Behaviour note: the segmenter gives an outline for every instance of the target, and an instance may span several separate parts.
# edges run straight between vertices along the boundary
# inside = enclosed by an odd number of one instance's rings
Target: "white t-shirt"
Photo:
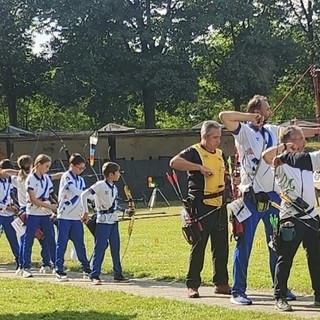
[[[241,183],[239,187],[242,192],[246,192],[252,184],[252,178],[253,180],[253,188],[256,193],[262,191],[267,192],[274,191],[279,193],[279,187],[275,185],[271,167],[260,158],[263,151],[272,146],[276,146],[278,144],[280,127],[273,125],[265,125],[262,131],[258,131],[256,130],[248,124],[240,123],[240,127],[233,133],[235,139],[235,143],[239,153],[239,159],[241,166],[240,172],[241,176]],[[256,171],[258,167],[258,171]]]
[[[46,203],[50,204],[49,197],[50,194],[53,190],[53,185],[49,175],[45,174],[40,178],[34,173],[29,174],[26,180],[26,186],[27,194],[26,192],[27,200],[26,213],[32,215],[50,215],[53,213],[52,210],[34,205],[30,202],[30,198],[28,192],[29,190],[33,190],[36,198]]]
[[[10,176],[9,178],[5,179],[0,178],[0,215],[3,216],[12,216],[13,214],[14,213],[7,210],[6,211],[7,205],[8,207],[11,203],[11,198],[10,193],[12,189],[11,180]]]
[[[83,178],[79,176],[74,174],[69,170],[62,174],[60,181],[58,199],[59,203],[57,213],[58,213],[57,217],[60,219],[75,220],[79,220],[83,210],[81,206],[80,196],[82,192],[85,188],[85,183]]]
[[[304,216],[300,217],[302,219],[309,219],[317,216],[317,210],[315,207],[315,193],[313,183],[313,172],[292,167],[286,164],[284,164],[275,169],[273,169],[275,173],[275,178],[281,189],[284,194],[289,196],[289,198],[293,201],[299,197],[310,206],[304,210],[307,211],[313,209],[312,211]],[[298,213],[295,207],[286,203],[287,202],[282,201],[281,203],[280,218],[283,219],[288,218]]]
[[[119,221],[118,214],[118,206],[117,202],[118,190],[114,184],[110,184],[105,181],[98,181],[88,189],[81,194],[81,202],[84,209],[84,212],[88,212],[87,198],[88,199],[93,197],[95,204],[95,209],[97,212],[97,223],[102,223],[111,224],[115,223]],[[98,212],[103,210],[109,210],[114,212],[110,213],[101,214]]]
[[[25,207],[26,207],[27,202],[26,197],[26,189],[25,180],[21,180],[18,176],[13,176],[11,177],[12,181],[12,185],[17,189],[17,195],[20,208]]]

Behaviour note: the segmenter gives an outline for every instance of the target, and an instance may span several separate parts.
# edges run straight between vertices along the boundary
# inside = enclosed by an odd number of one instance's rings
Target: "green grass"
[[[124,271],[127,275],[138,278],[145,277],[162,280],[184,281],[188,263],[189,251],[190,247],[183,238],[181,231],[181,221],[180,217],[159,218],[142,220],[138,220],[139,215],[144,215],[153,214],[157,212],[166,211],[167,215],[180,213],[181,207],[174,206],[169,208],[154,208],[152,212],[140,209],[135,220],[132,234],[127,251],[122,262]],[[272,285],[268,264],[268,254],[266,242],[264,240],[262,223],[258,228],[249,265],[248,286],[250,288],[270,290]],[[295,291],[302,294],[312,294],[305,254],[303,249],[300,248],[295,258],[289,281],[290,287]],[[0,240],[0,264],[12,263],[13,261],[11,252],[8,246],[6,239],[3,234]],[[204,283],[210,283],[212,277],[210,255],[210,245],[208,245],[202,279]],[[124,251],[128,241],[128,221],[120,222],[121,242],[121,247]],[[65,268],[75,271],[79,269],[79,263],[70,259],[70,250],[71,246],[69,245],[66,257]],[[85,240],[88,256],[91,255],[93,247],[93,238],[86,228]],[[107,273],[111,273],[112,269],[111,259],[109,249],[107,251],[103,267],[103,272]],[[32,261],[39,263],[40,259],[39,248],[39,243],[35,241],[33,252]],[[235,242],[230,242],[229,268],[230,280],[231,282],[232,255]]]
[[[230,319],[237,316],[241,320],[250,317],[257,319],[267,319],[267,315],[225,309],[214,307],[193,305],[161,299],[139,298],[124,294],[105,292],[98,292],[94,290],[38,283],[30,288],[30,282],[19,280],[1,280],[0,299],[0,306],[5,300],[5,308],[0,308],[0,320],[23,319],[125,319],[185,319],[186,315],[190,318],[201,319]],[[169,217],[153,219],[138,220],[139,215],[146,215],[166,211],[166,215],[177,214],[181,209],[180,205],[167,208],[154,208],[152,212],[144,210],[138,211],[128,249],[122,263],[125,274],[137,278],[145,277],[162,280],[184,282],[187,268],[190,247],[183,238],[181,231],[181,217]],[[253,289],[260,289],[272,292],[272,285],[268,267],[268,254],[263,235],[263,226],[259,224],[252,252],[249,269],[248,288]],[[299,249],[294,261],[292,272],[289,281],[289,285],[297,294],[312,294],[304,249]],[[0,239],[0,264],[11,264],[13,260],[6,238],[2,235]],[[202,276],[204,284],[210,284],[212,276],[210,258],[210,249],[208,245],[205,264]],[[128,242],[128,221],[120,222],[121,241],[122,251]],[[70,245],[66,257],[66,268],[74,271],[79,269],[79,263],[70,259]],[[108,249],[103,266],[103,272],[111,273],[112,268],[110,252]],[[35,242],[32,258],[35,265],[40,264],[39,243]],[[86,236],[85,241],[89,257],[93,247],[93,238],[86,229]],[[231,283],[231,270],[233,249],[235,241],[230,243],[229,273]],[[32,317],[27,316],[32,312]]]
[[[30,281],[1,279],[0,299],[2,306],[0,310],[0,320],[39,320],[41,319],[52,320],[128,320],[132,319],[139,320],[159,319],[166,320],[176,319],[179,320],[192,319],[213,320],[227,320],[237,318],[238,320],[253,319],[267,320],[271,318],[270,314],[258,312],[233,310],[214,306],[199,305],[158,298],[145,298],[117,292],[106,292],[98,290],[53,284],[35,283],[30,287]],[[303,319],[300,318],[275,314],[273,319]]]

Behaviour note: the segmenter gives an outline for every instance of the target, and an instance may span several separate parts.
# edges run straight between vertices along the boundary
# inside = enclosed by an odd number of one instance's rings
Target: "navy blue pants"
[[[11,224],[14,220],[14,216],[1,216],[0,214],[0,223],[3,227],[4,232],[8,241],[16,262],[18,267],[19,259],[19,246],[17,238],[15,229],[13,228]]]
[[[56,270],[62,272],[63,270],[65,252],[66,252],[68,241],[69,239],[73,242],[77,256],[81,265],[82,269],[85,270],[89,268],[89,263],[87,258],[86,251],[84,243],[84,234],[83,225],[80,220],[74,220],[58,219],[58,235],[56,251],[56,261],[55,266]]]
[[[262,220],[265,228],[265,238],[267,243],[270,242],[273,231],[270,221],[270,215],[274,215],[279,216],[279,210],[271,206],[266,212],[258,212],[254,204],[251,203],[247,197],[244,197],[244,202],[252,214],[252,215],[243,222],[244,232],[244,236],[238,241],[234,251],[233,260],[233,278],[232,295],[236,296],[245,294],[247,286],[247,272],[249,260],[253,243],[254,237],[258,223]],[[277,255],[268,245],[269,253],[269,266],[272,279],[272,285],[274,280],[276,261],[277,263]],[[279,204],[280,200],[279,196],[274,192],[269,192],[268,195],[271,200]]]
[[[90,278],[100,276],[101,272],[101,268],[104,258],[106,249],[107,249],[109,243],[113,264],[113,270],[114,276],[118,276],[122,274],[122,269],[120,259],[120,239],[118,226],[118,222],[111,224],[96,223],[95,237],[93,257],[93,266]]]
[[[47,215],[43,216],[33,215],[27,215],[25,225],[26,223],[26,231],[23,244],[23,269],[30,269],[31,265],[31,260],[32,248],[34,240],[35,235],[37,228],[40,228],[42,231],[46,240],[47,245],[49,249],[51,259],[54,264],[55,262],[55,255],[56,245],[55,241],[54,228],[49,216]]]
[[[42,259],[41,266],[50,266],[51,264],[51,260],[49,248],[45,238],[43,238],[38,240],[40,245],[41,250],[40,253]],[[19,251],[19,265],[21,269],[23,265],[23,246],[25,235],[25,234],[20,238]]]

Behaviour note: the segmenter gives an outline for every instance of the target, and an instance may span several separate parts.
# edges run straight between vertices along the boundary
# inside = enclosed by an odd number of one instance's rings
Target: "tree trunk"
[[[9,124],[13,126],[18,126],[17,115],[17,97],[14,95],[9,93],[7,94],[6,95],[6,101],[8,109],[9,115]]]
[[[240,108],[241,104],[239,96],[235,96],[233,100],[233,103],[235,111],[240,111]]]
[[[155,105],[156,103],[155,98],[155,94],[154,90],[148,88],[144,88],[142,91],[142,102],[144,111],[145,123],[145,129],[154,129],[155,127]]]

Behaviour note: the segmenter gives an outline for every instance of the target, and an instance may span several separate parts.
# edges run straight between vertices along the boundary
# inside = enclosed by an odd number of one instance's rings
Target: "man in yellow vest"
[[[228,273],[227,269],[228,255],[228,236],[227,215],[224,201],[225,179],[225,162],[222,151],[218,147],[220,143],[221,133],[221,125],[215,121],[206,121],[202,124],[201,131],[201,142],[193,145],[182,151],[171,159],[170,163],[170,167],[177,170],[188,172],[188,193],[192,201],[192,209],[200,223],[201,238],[197,243],[193,244],[190,252],[189,267],[186,280],[189,298],[200,298],[198,289],[201,283],[201,272],[203,268],[206,245],[210,236],[212,257],[214,293],[230,294],[230,287],[228,283]]]

